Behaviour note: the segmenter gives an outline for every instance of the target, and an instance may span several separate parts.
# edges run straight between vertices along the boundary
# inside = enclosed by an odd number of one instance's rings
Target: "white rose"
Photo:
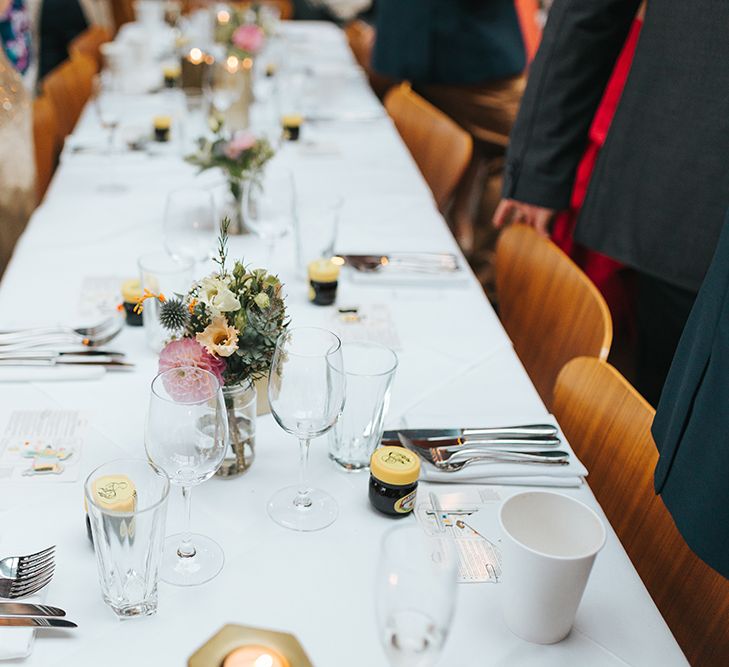
[[[200,281],[199,285],[200,289],[199,300],[209,308],[214,314],[233,311],[240,308],[240,303],[233,292],[229,289],[225,282],[216,276],[208,276]]]

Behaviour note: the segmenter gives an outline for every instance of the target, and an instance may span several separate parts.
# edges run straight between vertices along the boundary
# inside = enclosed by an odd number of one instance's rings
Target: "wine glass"
[[[268,503],[268,512],[273,520],[283,526],[294,530],[305,531],[319,530],[331,524],[337,518],[338,508],[336,501],[328,493],[308,487],[307,468],[310,440],[329,431],[336,422],[344,407],[345,393],[345,380],[341,350],[341,342],[335,334],[327,330],[313,327],[300,327],[283,332],[278,338],[269,377],[268,396],[274,418],[285,431],[297,437],[300,442],[300,480],[298,485],[285,488],[277,492]]]
[[[107,139],[104,154],[108,161],[108,166],[106,170],[107,181],[98,186],[98,190],[109,193],[120,193],[126,191],[126,186],[118,182],[114,176],[115,161],[112,155],[116,133],[120,123],[123,103],[116,91],[113,74],[109,72],[96,76],[93,83],[93,107],[100,125],[107,132]]]
[[[225,58],[216,60],[205,70],[206,74],[204,81],[204,91],[209,101],[219,113],[225,113],[243,94],[245,80],[242,61],[232,55]]]
[[[209,258],[215,242],[216,232],[213,197],[209,190],[194,188],[172,190],[167,197],[164,216],[164,244],[167,251],[171,256],[177,259],[189,258],[197,262],[201,262]]]
[[[265,265],[269,266],[273,259],[277,241],[287,235],[294,225],[296,213],[296,193],[293,173],[288,169],[273,162],[266,169],[260,178],[253,178],[245,181],[243,196],[243,218],[246,225],[264,242],[266,249]]]
[[[455,609],[457,558],[452,540],[429,537],[416,522],[411,525],[393,528],[385,534],[382,542],[376,577],[376,598],[378,631],[391,667],[431,667],[437,660],[447,637]]]
[[[184,533],[166,538],[160,577],[164,582],[183,586],[201,584],[215,577],[223,567],[224,555],[220,546],[210,538],[190,532],[190,489],[213,476],[223,461],[228,441],[228,425],[221,383],[215,375],[200,368],[184,366],[163,371],[153,380],[145,433],[145,448],[149,459],[169,476],[171,483],[181,487],[184,500],[187,525]]]

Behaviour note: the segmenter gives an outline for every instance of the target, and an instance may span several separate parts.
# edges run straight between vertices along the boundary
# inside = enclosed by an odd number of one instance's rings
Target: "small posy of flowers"
[[[159,363],[160,372],[177,367],[191,366],[201,368],[215,374],[222,384],[230,385],[254,381],[268,374],[278,338],[288,325],[281,284],[278,278],[263,269],[250,269],[237,260],[230,271],[226,268],[227,250],[227,231],[229,222],[226,218],[222,223],[217,259],[218,271],[194,283],[188,293],[170,298],[146,291],[137,307],[143,308],[144,300],[153,298],[162,302],[158,310],[160,322],[170,333],[171,339],[161,352]]]
[[[260,174],[264,166],[274,155],[274,151],[267,139],[258,137],[246,130],[238,131],[229,136],[223,132],[223,122],[216,116],[210,116],[210,126],[215,135],[213,139],[202,137],[198,139],[198,149],[196,153],[186,156],[186,161],[199,167],[201,172],[216,167],[224,170],[230,184],[239,183],[244,180],[254,179]]]
[[[265,43],[266,35],[265,26],[267,25],[263,18],[265,14],[258,11],[225,10],[226,21],[216,25],[216,41],[226,46],[229,54],[242,58],[252,58],[259,54]]]

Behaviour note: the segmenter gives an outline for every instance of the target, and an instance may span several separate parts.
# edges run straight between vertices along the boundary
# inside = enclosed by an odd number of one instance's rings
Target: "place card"
[[[87,276],[82,280],[78,306],[78,316],[84,321],[94,321],[107,317],[117,311],[117,307],[122,302],[121,287],[128,277],[108,276]]]
[[[42,482],[72,482],[78,480],[83,433],[87,424],[78,411],[66,410],[42,410],[40,411],[13,411],[0,441],[0,480],[19,482],[23,481]]]
[[[497,487],[472,487],[465,489],[432,491],[420,495],[421,499],[416,505],[415,514],[427,534],[440,539],[452,540],[458,556],[458,566],[457,581],[461,583],[498,583],[501,578],[501,552],[499,547],[498,510],[503,496]]]
[[[340,306],[335,312],[331,329],[341,338],[342,342],[362,341],[378,343],[386,346],[396,351],[403,349],[389,306],[382,304],[370,304],[363,306]]]

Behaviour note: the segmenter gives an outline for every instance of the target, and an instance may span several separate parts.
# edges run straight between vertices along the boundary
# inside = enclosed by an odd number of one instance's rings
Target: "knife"
[[[0,616],[29,616],[52,617],[61,617],[66,615],[66,612],[62,609],[50,606],[27,603],[4,602],[0,602]]]
[[[75,623],[61,618],[37,618],[17,616],[9,618],[0,618],[0,627],[5,626],[10,626],[14,627],[23,626],[27,626],[39,628],[50,628],[54,627],[73,628],[79,627]]]
[[[96,357],[81,358],[65,357],[56,359],[52,358],[4,358],[0,357],[0,366],[52,367],[57,365],[78,366],[102,366],[111,370],[119,370],[134,369],[134,364],[121,361],[116,358],[105,356],[98,356]]]
[[[411,439],[417,441],[426,441],[441,444],[441,441],[456,441],[460,438],[465,440],[472,439],[491,440],[507,438],[512,439],[533,439],[537,441],[554,438],[558,438],[558,428],[551,424],[529,424],[525,425],[500,427],[466,428],[409,429],[401,429],[385,431],[382,438],[384,444],[395,444],[399,442],[398,433],[402,433]]]
[[[415,438],[409,438],[416,445],[423,448],[447,448],[453,450],[465,447],[476,447],[487,448],[494,447],[498,448],[511,447],[521,448],[522,447],[555,447],[563,443],[559,437],[539,438],[479,438],[462,437],[458,438],[433,438],[429,439]],[[383,440],[383,444],[397,444],[396,442]]]

